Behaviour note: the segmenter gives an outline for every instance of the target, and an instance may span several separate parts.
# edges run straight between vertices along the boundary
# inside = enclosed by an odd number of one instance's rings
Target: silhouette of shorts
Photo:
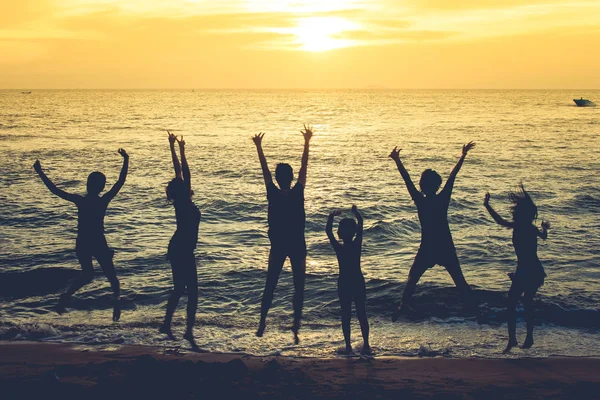
[[[288,257],[295,260],[298,259],[306,258],[307,252],[307,248],[306,243],[303,238],[302,240],[296,240],[292,242],[288,242],[276,240],[271,240],[271,254],[278,257]]]
[[[521,266],[517,266],[516,272],[512,275],[511,280],[520,288],[525,291],[532,290],[536,290],[543,285],[546,275],[541,263],[538,259],[525,267]]]
[[[166,255],[167,260],[189,257],[189,254],[193,254],[196,247],[195,242],[186,238],[178,237],[174,235],[170,241],[168,246],[167,257]]]
[[[436,265],[440,265],[446,268],[453,268],[458,262],[457,254],[454,246],[447,245],[449,246],[444,246],[436,247],[435,249],[427,250],[420,248],[418,251],[413,264],[413,268],[426,270]]]
[[[171,268],[172,266],[173,280],[174,284],[179,284],[187,286],[192,285],[197,285],[197,270],[194,252],[191,252],[186,254],[179,254],[176,256],[170,258]]]
[[[79,259],[89,258],[93,257],[100,261],[108,260],[112,260],[114,256],[114,250],[108,247],[105,237],[101,236],[96,238],[90,239],[86,239],[78,238],[76,242],[76,254]]]
[[[113,262],[114,250],[108,247],[107,243],[104,236],[91,240],[78,238],[76,244],[76,254],[82,268],[84,275],[93,276],[93,272],[92,257],[96,258],[102,269],[104,274],[111,282],[117,279],[116,271]]]
[[[366,302],[366,286],[365,282],[364,277],[357,277],[359,278],[347,279],[338,279],[338,295],[341,303],[354,301],[357,302]]]

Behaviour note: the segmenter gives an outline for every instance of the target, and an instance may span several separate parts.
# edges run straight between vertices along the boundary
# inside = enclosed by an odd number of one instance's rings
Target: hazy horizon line
[[[141,87],[121,88],[106,87],[90,88],[37,88],[33,87],[13,88],[0,88],[0,91],[26,91],[61,90],[138,90],[159,91],[163,90],[182,91],[275,91],[297,91],[340,90],[379,90],[383,91],[388,90],[477,90],[487,91],[492,90],[502,91],[521,90],[539,91],[550,90],[563,90],[598,91],[600,88],[507,88],[495,88],[491,87],[487,88],[412,88],[390,87],[347,87],[315,88],[262,88],[258,87],[246,88],[241,87],[235,88],[212,88],[208,87],[204,88],[176,88],[170,87],[145,88]]]

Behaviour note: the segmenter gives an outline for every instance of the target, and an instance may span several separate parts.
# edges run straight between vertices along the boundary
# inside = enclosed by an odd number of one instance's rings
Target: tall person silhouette
[[[100,172],[92,172],[87,178],[87,194],[84,196],[68,193],[56,187],[43,171],[40,163],[37,159],[33,167],[49,190],[55,195],[76,205],[78,210],[78,224],[76,244],[76,254],[82,269],[82,274],[74,280],[65,293],[61,294],[56,309],[59,314],[65,312],[73,294],[82,287],[92,282],[94,275],[92,259],[96,258],[109,282],[113,291],[113,321],[118,321],[121,314],[120,303],[120,283],[118,279],[113,261],[114,251],[108,247],[104,232],[104,220],[109,203],[117,194],[124,185],[128,171],[129,157],[124,149],[119,149],[118,153],[123,157],[123,165],[118,180],[110,190],[100,197],[100,192],[105,189],[106,177]]]
[[[305,125],[302,133],[304,137],[304,149],[302,157],[302,163],[297,182],[293,187],[291,185],[294,177],[292,168],[289,164],[281,163],[276,166],[275,175],[279,188],[274,184],[262,147],[263,133],[256,134],[252,139],[256,146],[266,187],[268,203],[268,219],[269,227],[268,234],[271,244],[266,282],[261,304],[261,313],[259,327],[256,333],[257,337],[262,337],[266,324],[266,317],[271,306],[275,289],[285,260],[289,257],[292,268],[294,287],[293,305],[294,311],[294,320],[292,328],[295,344],[299,343],[298,334],[303,308],[306,263],[305,220],[304,197],[304,190],[306,183],[310,140],[313,135],[312,128]]]
[[[513,221],[506,221],[493,209],[489,203],[491,195],[487,193],[484,200],[484,205],[496,223],[502,226],[513,230],[512,241],[517,257],[517,265],[516,272],[508,274],[512,281],[507,300],[508,321],[508,330],[509,338],[507,346],[503,352],[507,353],[518,344],[516,337],[516,306],[522,295],[526,321],[527,335],[522,348],[530,348],[533,344],[533,331],[534,325],[533,316],[534,312],[533,305],[533,299],[538,289],[543,285],[546,274],[537,254],[537,238],[547,239],[550,223],[542,221],[541,230],[533,224],[537,217],[537,207],[529,195],[521,184],[519,191],[510,193],[509,198],[512,204]]]
[[[440,175],[433,170],[427,169],[422,173],[419,184],[421,191],[417,190],[400,158],[400,149],[394,148],[389,156],[395,161],[398,169],[407,187],[409,193],[418,210],[418,215],[421,227],[421,241],[419,249],[412,265],[404,291],[401,305],[393,313],[392,320],[396,320],[402,313],[410,310],[410,303],[418,281],[426,270],[436,265],[444,266],[463,295],[468,295],[471,290],[463,275],[452,238],[447,215],[452,192],[456,177],[462,166],[468,152],[476,145],[473,141],[463,146],[462,155],[450,175],[443,189],[438,194],[437,192],[442,182]]]
[[[180,298],[187,289],[187,308],[186,331],[183,337],[189,341],[194,350],[198,350],[193,334],[198,300],[198,284],[196,263],[194,251],[197,246],[199,225],[202,214],[192,200],[191,175],[185,153],[185,142],[182,137],[178,140],[174,135],[167,131],[175,176],[169,183],[166,189],[167,198],[172,201],[175,211],[177,228],[169,243],[167,257],[170,262],[172,270],[174,287],[168,300],[166,313],[164,322],[159,331],[165,334],[171,339],[175,339],[171,329],[172,318]],[[181,165],[175,149],[175,141],[178,141],[181,157]]]

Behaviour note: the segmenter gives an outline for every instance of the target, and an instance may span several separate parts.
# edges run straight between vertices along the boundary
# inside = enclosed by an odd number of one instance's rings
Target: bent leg
[[[532,288],[525,291],[523,297],[524,312],[526,321],[527,335],[522,347],[526,349],[531,347],[534,343],[533,337],[534,321],[534,310],[533,299],[537,291],[537,288]]]
[[[109,249],[105,254],[99,255],[96,257],[101,267],[111,286],[113,293],[114,304],[113,305],[113,321],[118,321],[120,317],[121,312],[119,303],[120,297],[120,283],[117,277],[116,270],[113,261],[113,256],[114,252]]]
[[[519,282],[513,281],[509,290],[507,300],[507,320],[508,334],[509,338],[507,346],[503,353],[507,353],[510,349],[518,344],[516,337],[516,307],[521,296],[522,292],[518,283]]]
[[[175,339],[171,331],[171,324],[173,315],[178,304],[179,300],[185,289],[185,280],[182,278],[180,268],[181,270],[180,260],[174,259],[170,260],[172,269],[174,286],[168,300],[164,322],[159,331],[168,335],[170,339]]]
[[[292,329],[295,335],[296,345],[298,342],[297,334],[299,330],[302,316],[304,297],[305,280],[306,272],[306,253],[301,253],[303,254],[291,256],[290,259],[293,274],[294,292],[293,300],[294,320]]]
[[[92,260],[92,254],[78,254],[77,256],[82,269],[82,273],[75,279],[65,293],[69,298],[77,291],[84,286],[92,282],[94,275]]]
[[[110,253],[99,255],[96,257],[101,267],[111,286],[114,295],[114,299],[117,300],[120,298],[120,283],[117,277],[116,271],[113,260],[113,253],[110,249]]]
[[[66,291],[60,295],[56,310],[60,315],[66,311],[66,307],[70,301],[73,294],[84,286],[92,282],[94,275],[92,260],[92,255],[86,253],[78,252],[77,255],[82,271],[80,275],[74,280]]]
[[[271,248],[269,257],[267,277],[261,303],[261,312],[259,328],[256,334],[257,336],[261,337],[264,331],[266,324],[266,318],[269,310],[272,304],[275,289],[284,263],[287,256],[286,252],[275,250]]]

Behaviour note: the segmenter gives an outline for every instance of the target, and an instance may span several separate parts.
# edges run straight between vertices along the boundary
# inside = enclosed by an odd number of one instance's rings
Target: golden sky
[[[370,0],[244,0],[0,0],[0,88],[381,88],[567,88],[600,89],[600,0]]]

